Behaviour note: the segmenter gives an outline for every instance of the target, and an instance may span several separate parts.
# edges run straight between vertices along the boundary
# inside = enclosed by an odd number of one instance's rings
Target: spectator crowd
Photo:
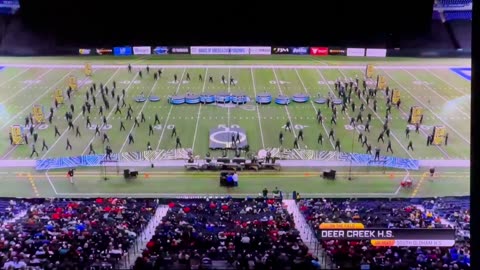
[[[324,240],[320,242],[325,258],[316,258],[317,252],[310,250],[302,240],[291,215],[287,211],[277,191],[269,198],[265,189],[259,198],[234,199],[230,197],[192,198],[161,202],[168,205],[168,210],[132,267],[136,270],[184,269],[293,269],[319,269],[330,261],[339,269],[431,270],[442,269],[470,269],[470,198],[440,198],[420,200],[402,199],[297,199],[297,204],[308,225],[318,234],[321,223],[361,223],[367,228],[456,228],[458,238],[454,247],[374,247],[367,241]],[[0,266],[4,269],[44,269],[48,270],[79,269],[98,270],[127,269],[126,258],[127,251],[134,245],[149,221],[155,214],[159,201],[151,199],[62,199],[0,200]]]
[[[320,223],[361,223],[367,228],[445,228],[446,226],[454,228],[456,224],[442,225],[442,219],[453,220],[452,215],[457,220],[469,220],[469,199],[454,199],[426,200],[417,204],[405,199],[389,200],[374,199],[364,200],[344,200],[304,199],[298,201],[299,209],[313,230],[318,234]],[[453,248],[441,247],[374,247],[367,241],[323,240],[321,244],[330,260],[341,269],[385,269],[414,269],[418,270],[443,269],[470,269],[470,246],[469,239],[459,239]]]
[[[168,212],[156,229],[156,233],[148,243],[142,258],[139,258],[134,269],[227,269],[318,269],[318,259],[308,253],[308,249],[302,241],[291,216],[286,210],[281,200],[262,198],[237,200],[231,198],[217,199],[212,198],[208,199],[176,201],[170,202]]]
[[[134,242],[137,236],[155,212],[157,205],[154,200],[115,199],[117,198],[103,199],[69,200],[35,200],[28,202],[20,202],[10,208],[15,209],[22,207],[27,211],[26,215],[11,222],[4,222],[0,229],[0,264],[5,269],[56,269],[90,269],[95,270],[112,269],[121,262],[122,257]]]

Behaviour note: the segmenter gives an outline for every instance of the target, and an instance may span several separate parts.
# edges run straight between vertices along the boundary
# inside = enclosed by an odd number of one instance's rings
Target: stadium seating
[[[305,218],[314,230],[318,232],[318,225],[324,222],[362,222],[366,227],[405,228],[418,227],[422,228],[435,227],[445,227],[440,223],[442,215],[452,220],[452,209],[455,219],[465,219],[469,206],[468,199],[428,200],[422,203],[428,211],[408,200],[299,200],[298,205]],[[342,269],[359,269],[360,265],[367,263],[374,269],[386,265],[397,266],[399,270],[420,265],[424,266],[438,264],[442,268],[444,264],[451,265],[456,264],[464,269],[468,269],[469,260],[469,243],[461,242],[454,248],[418,248],[414,247],[408,248],[377,248],[370,245],[368,241],[343,241],[334,240],[330,241],[323,241],[322,245],[333,261]],[[439,212],[439,216],[433,213]]]
[[[157,228],[155,234],[147,244],[147,250],[143,253],[145,260],[138,260],[136,269],[145,269],[145,264],[154,264],[156,268],[162,266],[168,269],[181,268],[187,264],[192,267],[201,265],[204,269],[208,269],[215,263],[217,269],[224,269],[228,267],[242,267],[237,269],[255,269],[291,269],[313,269],[312,256],[307,253],[308,249],[301,240],[291,217],[284,208],[282,201],[270,199],[259,199],[235,200],[227,198],[222,199],[174,201],[169,204],[170,209]]]
[[[471,21],[461,20],[452,20],[454,21],[449,21],[447,22],[450,26],[454,34],[455,38],[458,42],[460,48],[467,49],[471,49],[472,43],[472,23]]]
[[[446,11],[444,12],[445,18],[447,21],[458,20],[472,20],[472,13],[471,9],[470,11],[466,10],[468,11]]]
[[[0,266],[6,266],[21,262],[29,266],[37,266],[43,269],[51,269],[55,266],[59,269],[74,269],[73,265],[78,266],[78,269],[84,269],[91,265],[97,269],[112,269],[129,248],[153,214],[157,206],[153,200],[111,199],[81,200],[34,200],[26,215],[12,223],[0,227],[0,250],[9,252],[0,252]],[[20,201],[16,205],[23,205]],[[4,201],[0,205],[5,205]]]
[[[472,0],[438,0],[438,5],[445,7],[462,7],[468,5],[472,3]]]
[[[455,49],[451,39],[444,24],[440,21],[435,21],[435,20],[431,22],[430,34],[424,37],[420,38],[421,37],[416,37],[413,39],[403,39],[399,41],[399,47],[405,49],[416,49],[420,48],[429,49],[443,50],[448,49]]]

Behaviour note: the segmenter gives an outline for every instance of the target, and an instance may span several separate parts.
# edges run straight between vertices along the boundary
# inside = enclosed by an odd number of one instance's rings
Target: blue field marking
[[[5,66],[0,66],[0,71],[6,68],[5,67]]]
[[[465,79],[469,81],[471,81],[471,68],[451,68],[449,69]]]

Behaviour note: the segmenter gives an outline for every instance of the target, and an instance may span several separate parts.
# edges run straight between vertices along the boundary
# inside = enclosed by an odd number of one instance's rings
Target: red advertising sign
[[[327,56],[328,54],[328,47],[310,47],[310,55],[319,56]]]

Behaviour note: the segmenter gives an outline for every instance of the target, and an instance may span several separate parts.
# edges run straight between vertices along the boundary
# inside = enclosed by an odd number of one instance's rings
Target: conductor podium
[[[335,180],[336,175],[336,171],[334,170],[325,170],[324,172],[323,170],[323,175],[322,177],[327,180]]]

